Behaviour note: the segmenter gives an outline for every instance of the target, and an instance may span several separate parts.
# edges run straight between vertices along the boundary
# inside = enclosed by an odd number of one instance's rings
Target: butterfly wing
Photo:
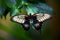
[[[21,24],[25,31],[26,29],[26,31],[29,30],[30,27],[29,22],[30,21],[25,20],[25,15],[18,15],[13,17],[12,16],[12,21],[16,22]]]
[[[43,21],[44,21],[50,18],[52,16],[50,14],[44,13],[46,14],[40,13],[39,14],[35,14],[37,15],[35,19],[33,19],[33,24],[36,30],[42,29],[41,28]]]
[[[51,16],[52,15],[45,13],[46,14],[40,13],[38,14],[37,15],[37,20],[40,22],[42,22],[50,18]]]
[[[15,22],[23,24],[25,21],[25,20],[24,16],[26,15],[16,15],[18,16],[13,16],[12,19],[12,21],[16,21]]]

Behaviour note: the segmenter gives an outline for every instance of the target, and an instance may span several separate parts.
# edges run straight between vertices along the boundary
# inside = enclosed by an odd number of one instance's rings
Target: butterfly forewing
[[[24,23],[25,21],[24,15],[19,15],[15,16],[11,19],[14,21],[20,23]]]
[[[51,16],[52,15],[45,13],[47,14],[39,13],[37,16],[37,20],[40,22],[42,22],[50,18]]]

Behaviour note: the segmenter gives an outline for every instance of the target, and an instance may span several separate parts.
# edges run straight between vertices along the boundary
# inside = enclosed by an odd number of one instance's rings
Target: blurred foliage
[[[0,40],[6,40],[4,38],[0,37]]]
[[[45,40],[44,36],[45,37],[47,38],[50,34],[51,37],[51,33],[49,29],[45,29],[41,31],[41,30],[38,31],[31,29],[29,31],[25,31],[20,24],[12,22],[10,19],[11,17],[9,13],[8,12],[11,10],[9,10],[11,6],[11,4],[9,5],[5,5],[9,3],[5,0],[0,0],[0,4],[3,5],[1,6],[7,10],[7,13],[5,10],[6,13],[4,14],[2,15],[4,16],[0,16],[0,30],[2,30],[10,34],[7,36],[12,35],[11,37],[14,39],[11,39],[11,40],[15,39],[13,40]],[[28,2],[32,3],[41,2],[45,3],[47,1],[45,0],[28,0]],[[26,11],[25,12],[23,7],[21,10],[22,15],[23,14],[27,12]],[[21,0],[16,0],[17,4],[16,3],[17,7],[19,5],[19,1]],[[0,40],[4,40],[5,39],[0,37]],[[6,18],[7,19],[4,18],[5,16]],[[5,2],[6,2],[6,3],[5,4]],[[6,8],[7,8],[8,9],[6,9]],[[23,13],[23,11],[24,11],[24,12]],[[1,18],[2,18],[2,19],[1,20]],[[45,25],[45,27],[46,27],[46,26]],[[3,33],[2,34],[3,36]],[[6,36],[6,35],[5,34],[5,36]],[[41,35],[42,35],[42,36],[41,37]],[[47,36],[46,37],[46,35],[47,35]]]
[[[19,10],[21,10],[16,8],[20,5],[20,6],[23,5],[19,3],[23,0],[12,0],[14,1],[10,0],[2,0],[4,1],[0,0],[0,4],[1,8],[0,11],[2,8],[2,11],[0,15],[3,15],[0,17],[5,16],[6,18],[7,13],[10,12],[11,12],[10,15],[11,17],[12,13],[12,11],[13,13],[15,9]],[[34,3],[40,3],[38,2],[46,3],[46,0],[26,0],[27,2]]]
[[[46,3],[46,0],[27,0],[27,2],[33,3],[37,3],[41,2],[42,3]]]

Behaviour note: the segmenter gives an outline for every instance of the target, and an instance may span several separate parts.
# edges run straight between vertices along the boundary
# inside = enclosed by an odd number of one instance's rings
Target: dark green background
[[[10,22],[10,18],[9,13],[6,17],[6,20],[3,16],[2,20],[0,17],[0,40],[5,40],[3,39],[10,40],[59,40],[59,29],[60,31],[59,22],[59,17],[60,9],[59,11],[60,8],[58,0],[46,0],[46,3],[53,7],[55,13],[54,14],[52,18],[53,19],[48,20],[43,23],[42,30],[40,31],[38,31],[31,29],[29,31],[25,31],[20,24],[12,22],[11,20]],[[0,0],[0,2],[1,4],[1,0]],[[22,10],[23,10],[23,9],[22,8]]]

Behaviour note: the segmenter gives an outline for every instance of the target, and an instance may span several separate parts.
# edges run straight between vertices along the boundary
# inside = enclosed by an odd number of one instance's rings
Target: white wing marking
[[[20,23],[24,23],[25,21],[25,20],[24,16],[26,15],[16,15],[18,16],[14,16],[13,19],[12,17],[13,21]]]
[[[46,14],[41,13],[37,15],[37,20],[40,22],[42,22],[50,18],[52,16],[50,14],[44,13]]]

